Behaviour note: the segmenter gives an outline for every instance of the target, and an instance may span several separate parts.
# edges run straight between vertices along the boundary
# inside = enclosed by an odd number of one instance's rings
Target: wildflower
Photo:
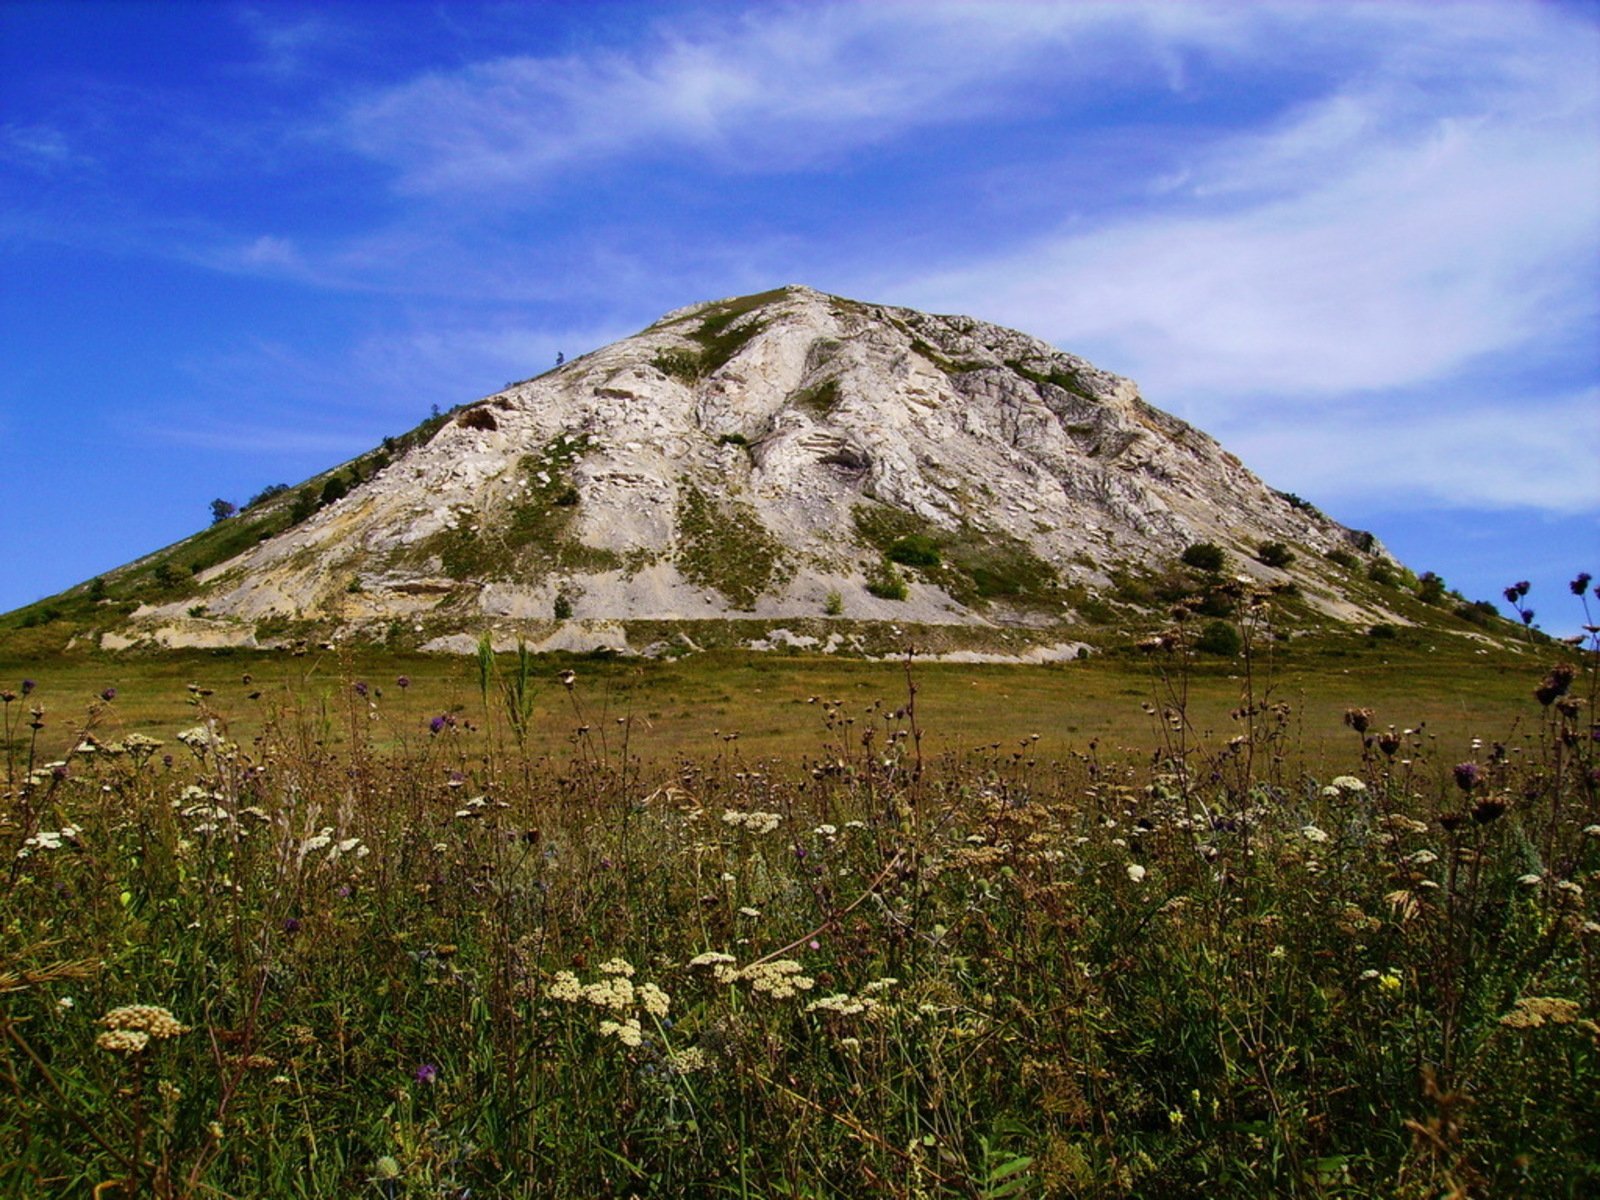
[[[436,735],[442,732],[450,721],[447,715],[436,715],[429,720],[428,724],[431,733]]]
[[[1395,971],[1391,970],[1378,978],[1379,987],[1386,992],[1393,993],[1400,991],[1403,985],[1400,976]]]
[[[669,1068],[680,1075],[707,1069],[710,1064],[704,1051],[698,1047],[687,1048],[670,1051],[667,1058]]]
[[[670,1008],[670,996],[658,986],[652,983],[644,983],[637,990],[637,998],[641,1008],[650,1016],[660,1019],[668,1015]]]
[[[751,984],[752,990],[769,995],[775,999],[790,999],[798,991],[810,990],[814,985],[814,980],[801,974],[803,969],[799,963],[792,960],[774,960],[753,964],[740,972],[740,976]]]
[[[188,1032],[188,1027],[181,1025],[169,1010],[162,1007],[146,1005],[129,1005],[112,1009],[100,1018],[99,1023],[111,1031],[131,1031],[143,1033],[150,1038],[165,1040]]]
[[[1591,574],[1587,572],[1580,572],[1571,582],[1569,586],[1572,593],[1576,596],[1583,597],[1592,578]]]
[[[396,680],[396,685],[403,690],[409,687],[411,683],[409,676],[405,675],[400,675]]]
[[[1127,876],[1133,883],[1138,884],[1142,883],[1146,877],[1147,873],[1147,869],[1143,866],[1139,864],[1129,864],[1126,870]]]
[[[583,989],[576,975],[569,971],[558,971],[546,989],[546,997],[563,1002],[574,1003],[583,999]]]
[[[621,1022],[607,1020],[600,1023],[599,1031],[602,1036],[614,1036],[626,1046],[637,1047],[642,1044],[642,1029],[637,1018],[631,1017]]]
[[[836,993],[815,1000],[806,1005],[805,1011],[809,1013],[818,1012],[827,1012],[839,1015],[855,1015],[866,1011],[877,1002],[865,997],[860,998],[854,997],[847,993]]]
[[[1468,761],[1457,764],[1453,769],[1454,778],[1458,788],[1464,792],[1469,792],[1481,780],[1481,770],[1476,762]]]
[[[369,685],[364,681],[357,681],[352,686],[354,692],[361,698],[366,698],[369,693]]]
[[[28,697],[35,689],[37,685],[33,679],[26,678],[21,681],[20,689],[21,694],[24,698]]]
[[[761,917],[761,910],[750,906],[743,906],[738,909],[738,914],[747,918],[754,919]]]
[[[1582,886],[1571,880],[1563,880],[1555,885],[1555,891],[1576,901],[1581,901],[1583,894]]]
[[[723,823],[735,828],[741,828],[754,835],[763,835],[776,829],[782,821],[779,814],[760,811],[745,812],[729,809],[724,811],[722,818]]]
[[[635,999],[634,987],[626,976],[614,976],[583,987],[583,999],[594,1006],[624,1013],[632,1007]]]
[[[1576,1001],[1558,997],[1526,997],[1516,1001],[1511,1011],[1500,1018],[1500,1023],[1509,1027],[1522,1029],[1537,1028],[1547,1024],[1571,1024],[1577,1020],[1580,1008]]]
[[[1320,844],[1329,841],[1329,835],[1314,824],[1308,824],[1301,829],[1301,834],[1307,841]]]
[[[1438,861],[1438,857],[1432,850],[1423,849],[1415,852],[1406,857],[1405,861],[1415,866],[1425,866],[1434,864]]]
[[[720,952],[712,952],[708,951],[696,956],[689,961],[687,965],[691,967],[706,967],[733,963],[737,960],[733,956]]]
[[[64,996],[57,999],[56,1004],[57,1008],[63,1011],[67,1011],[75,1007],[75,1002],[71,996]]]
[[[601,974],[608,975],[617,975],[631,977],[635,974],[635,969],[630,963],[620,958],[614,958],[601,964],[598,969]]]
[[[1332,779],[1330,785],[1339,792],[1354,795],[1358,795],[1367,791],[1366,784],[1358,778],[1346,774]]]
[[[117,689],[114,687],[107,687],[100,694],[102,700],[108,703],[116,699],[117,694]]]
[[[98,1035],[95,1043],[98,1048],[108,1052],[129,1055],[141,1052],[146,1048],[150,1039],[148,1034],[140,1030],[120,1029],[111,1029]]]
[[[1543,882],[1543,876],[1536,873],[1526,873],[1519,877],[1517,882],[1524,887],[1533,888],[1539,887]]]
[[[574,671],[568,669],[560,672],[558,678],[561,684],[569,690],[573,688],[577,677]]]
[[[215,739],[213,730],[206,726],[196,726],[179,732],[176,736],[178,741],[197,753],[203,754],[212,744]]]
[[[436,1082],[439,1073],[438,1068],[435,1064],[424,1062],[414,1070],[413,1077],[417,1082],[430,1085]]]

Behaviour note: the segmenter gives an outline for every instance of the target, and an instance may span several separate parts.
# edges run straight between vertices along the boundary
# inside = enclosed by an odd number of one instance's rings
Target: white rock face
[[[863,304],[791,286],[769,294],[678,309],[642,332],[456,412],[439,429],[316,514],[201,574],[206,638],[231,621],[245,637],[262,621],[307,620],[363,631],[400,621],[447,646],[453,632],[550,624],[558,617],[592,624],[629,620],[820,617],[835,595],[844,618],[961,625],[1038,621],[1019,600],[967,574],[903,569],[907,597],[887,600],[867,590],[884,550],[861,533],[875,513],[947,543],[1023,556],[1091,594],[1108,588],[1112,571],[1165,564],[1192,542],[1213,541],[1236,552],[1239,569],[1268,582],[1291,578],[1254,561],[1254,547],[1269,539],[1323,552],[1350,539],[1350,531],[1274,493],[1210,437],[1143,402],[1135,385],[1032,337],[968,318]],[[1304,553],[1294,576],[1333,613],[1337,604]],[[172,613],[152,612],[148,620],[170,627]],[[547,630],[539,644],[564,642]]]

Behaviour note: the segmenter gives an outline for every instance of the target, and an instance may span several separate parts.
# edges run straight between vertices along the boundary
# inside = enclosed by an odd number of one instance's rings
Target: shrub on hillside
[[[1286,544],[1280,541],[1270,541],[1261,544],[1258,548],[1257,559],[1266,566],[1277,568],[1285,568],[1295,560],[1295,555]]]
[[[1222,571],[1226,563],[1226,552],[1218,545],[1208,542],[1200,542],[1189,545],[1182,553],[1181,561],[1186,565],[1199,570],[1213,573]]]
[[[1194,646],[1201,652],[1226,657],[1235,657],[1242,648],[1242,638],[1237,628],[1231,623],[1221,620],[1215,620],[1205,624]]]

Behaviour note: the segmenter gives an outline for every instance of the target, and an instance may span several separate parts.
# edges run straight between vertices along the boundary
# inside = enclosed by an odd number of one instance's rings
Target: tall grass
[[[1186,713],[1185,666],[1195,631],[1182,624],[1152,640],[1149,753],[1042,758],[1023,712],[1011,737],[975,752],[924,757],[913,663],[903,693],[871,703],[814,698],[815,751],[799,762],[745,759],[732,735],[664,769],[641,767],[631,720],[599,716],[579,675],[537,680],[537,660],[480,658],[480,709],[390,728],[377,692],[349,683],[339,706],[280,704],[245,745],[198,688],[192,727],[168,742],[114,735],[115,698],[87,705],[79,748],[59,764],[28,757],[29,697],[10,697],[0,917],[0,1191],[9,1196],[1424,1196],[1583,1195],[1600,1191],[1599,814],[1593,644],[1530,676],[1526,727],[1446,750],[1395,713],[1350,709],[1341,759],[1301,763],[1299,715],[1275,696],[1253,607],[1242,632],[1251,656],[1232,730],[1208,739]],[[529,756],[531,694],[567,696],[566,752]],[[109,1012],[130,1004],[161,1005],[173,1022]],[[108,1034],[160,1029],[138,1048]]]

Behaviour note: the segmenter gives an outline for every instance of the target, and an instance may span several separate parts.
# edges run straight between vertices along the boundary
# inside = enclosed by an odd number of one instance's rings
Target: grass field
[[[482,718],[484,707],[478,660],[463,656],[385,653],[365,647],[308,651],[26,656],[8,653],[0,642],[0,679],[35,678],[48,719],[40,744],[49,757],[60,757],[104,688],[117,688],[115,704],[101,707],[102,730],[170,735],[191,722],[196,684],[236,740],[248,741],[286,707],[319,724],[330,742],[345,738],[357,683],[369,688],[358,706],[371,716],[366,734],[382,745],[397,744],[439,712]],[[745,755],[793,757],[815,750],[820,724],[794,708],[814,698],[898,707],[906,692],[905,662],[773,653],[715,652],[662,661],[544,655],[532,682],[531,745],[553,753],[585,719],[612,741],[619,717],[631,721],[630,751],[655,762],[716,749],[734,732]],[[1319,756],[1338,740],[1339,718],[1350,705],[1376,707],[1386,723],[1425,729],[1462,753],[1473,736],[1505,736],[1525,713],[1526,675],[1538,657],[1532,649],[1488,651],[1461,638],[1413,638],[1397,643],[1350,635],[1275,648],[1275,658],[1254,663],[1256,689],[1292,705],[1303,751]],[[1014,737],[1020,722],[1058,753],[1096,739],[1112,748],[1147,744],[1155,721],[1146,706],[1171,704],[1162,676],[1177,676],[1165,657],[1126,653],[1044,666],[973,665],[913,661],[929,750],[962,750]],[[1196,656],[1183,671],[1191,722],[1202,736],[1232,737],[1238,732],[1231,717],[1246,681],[1243,661]],[[581,707],[555,680],[567,668],[584,680]]]
[[[1310,639],[1231,661],[1162,648],[1040,668],[721,654],[665,661],[388,656],[357,648],[293,654],[0,658],[7,737],[0,914],[0,1193],[10,1196],[955,1196],[1583,1196],[1599,1192],[1600,812],[1593,654],[1548,644],[1486,654],[1464,639]]]

